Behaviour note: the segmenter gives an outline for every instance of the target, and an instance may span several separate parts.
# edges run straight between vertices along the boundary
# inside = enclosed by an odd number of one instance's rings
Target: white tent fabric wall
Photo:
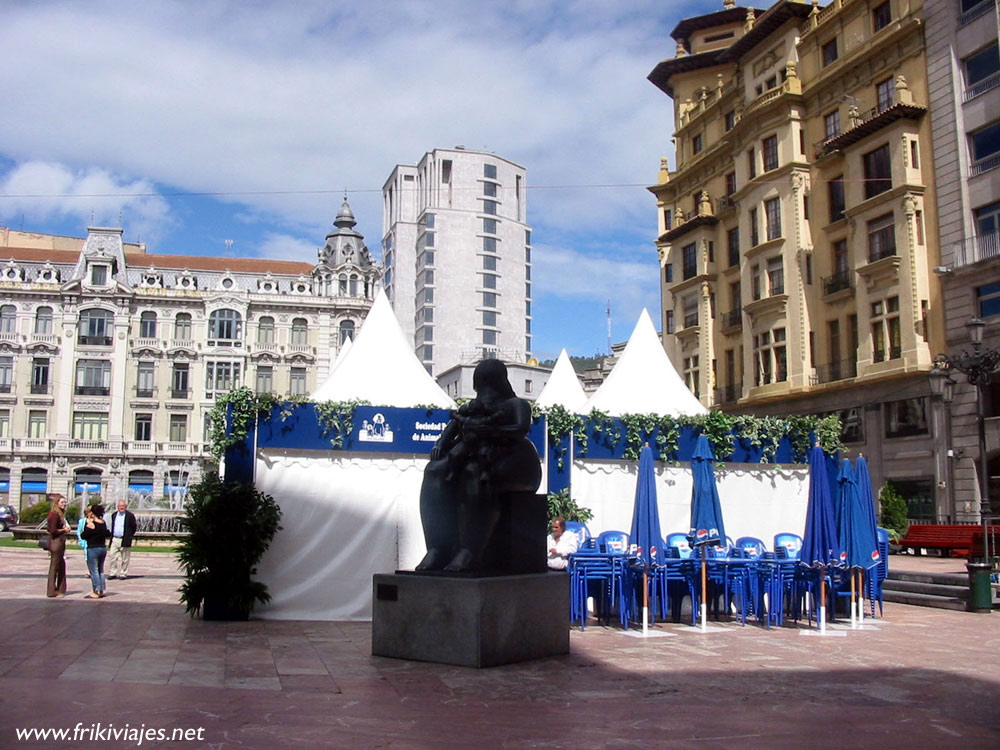
[[[588,398],[576,374],[566,349],[562,349],[546,384],[536,401],[537,406],[546,409],[556,404],[563,407],[572,414],[585,413],[586,405]]]
[[[258,455],[256,487],[273,496],[283,511],[281,527],[258,568],[259,579],[267,585],[273,600],[266,606],[255,610],[255,616],[271,619],[359,621],[371,619],[372,575],[414,568],[425,552],[419,509],[419,492],[427,459],[422,457],[376,457],[371,454],[347,453],[330,458],[304,454]]]
[[[716,470],[716,478],[727,535],[734,539],[743,536],[758,537],[771,550],[774,535],[780,532],[803,533],[808,493],[808,467],[791,468],[754,464],[728,464]],[[586,524],[593,535],[608,530],[630,531],[634,504],[637,462],[576,460],[572,469],[572,496],[579,506],[591,509],[595,517]],[[693,479],[690,465],[664,466],[658,463],[656,467],[658,505],[660,512],[660,528],[664,536],[674,532],[688,532],[690,527],[690,508]]]

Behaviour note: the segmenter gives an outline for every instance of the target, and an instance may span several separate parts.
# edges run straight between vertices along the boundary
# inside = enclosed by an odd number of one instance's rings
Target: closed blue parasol
[[[641,450],[639,459],[638,472],[630,539],[630,556],[639,558],[645,566],[656,563],[662,542],[656,489],[653,452],[646,444]]]
[[[722,511],[714,474],[714,457],[706,435],[699,435],[692,458],[693,487],[692,492],[690,542],[692,546],[702,546],[701,583],[701,623],[703,632],[707,628],[707,545],[722,542],[726,539]]]
[[[630,537],[630,556],[637,558],[643,569],[643,632],[647,633],[648,623],[648,567],[657,562],[662,543],[657,500],[653,452],[647,443],[640,451],[633,515]]]
[[[863,620],[863,607],[864,591],[862,571],[879,565],[879,554],[873,518],[862,496],[856,474],[851,468],[849,462],[844,459],[841,474],[844,478],[841,486],[842,490],[837,522],[842,564],[849,569],[851,588],[851,621],[853,627]],[[867,488],[870,494],[870,477]],[[866,476],[868,467],[864,466]],[[863,459],[859,459],[859,463],[863,463]]]
[[[857,486],[854,471],[848,459],[844,458],[840,463],[837,479],[835,494],[833,498],[835,522],[840,550],[840,564],[847,566],[847,555],[845,543],[848,539],[849,533],[848,529],[850,508],[851,504],[857,502]]]
[[[870,530],[871,537],[875,541],[877,550],[877,522],[876,509],[873,488],[867,462],[863,456],[859,456],[855,463],[855,472],[859,496],[861,503],[862,514]]]
[[[700,435],[697,440],[695,450],[692,456],[693,485],[691,509],[691,529],[689,533],[689,539],[692,546],[723,542],[726,538],[720,501],[714,474],[714,457],[706,435]]]
[[[826,607],[825,570],[826,565],[837,565],[840,561],[840,551],[825,457],[821,448],[817,444],[811,451],[809,457],[809,488],[806,520],[800,557],[802,563],[811,567],[819,566],[820,598],[820,609],[819,626],[821,632],[825,632]]]

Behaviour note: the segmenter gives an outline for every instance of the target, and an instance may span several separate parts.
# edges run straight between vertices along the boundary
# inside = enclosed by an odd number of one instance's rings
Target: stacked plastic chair
[[[603,614],[605,622],[609,621],[612,610],[617,610],[621,622],[626,628],[630,613],[627,586],[627,575],[626,556],[629,544],[628,534],[620,531],[606,531],[598,536],[593,547],[584,549],[570,556],[571,600],[571,619],[580,623],[581,629],[585,628],[588,613],[587,600],[593,590],[599,613]]]

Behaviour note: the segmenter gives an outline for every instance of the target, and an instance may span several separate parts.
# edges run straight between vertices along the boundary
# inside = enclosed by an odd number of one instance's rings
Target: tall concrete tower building
[[[494,154],[457,148],[428,151],[415,166],[397,164],[383,186],[383,229],[384,287],[404,332],[412,338],[415,352],[431,374],[436,376],[455,365],[471,364],[485,358],[498,358],[511,363],[523,363],[531,354],[531,229],[526,223],[525,168]]]

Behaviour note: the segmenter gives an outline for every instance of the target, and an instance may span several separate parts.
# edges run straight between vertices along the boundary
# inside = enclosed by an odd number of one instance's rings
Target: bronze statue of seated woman
[[[504,496],[510,493],[535,493],[542,477],[538,453],[527,437],[531,424],[531,410],[528,402],[516,396],[508,380],[506,367],[500,360],[490,359],[479,363],[474,371],[473,386],[477,395],[452,414],[452,418],[431,451],[420,493],[420,510],[427,552],[415,570],[476,571],[490,558],[489,552],[503,509]]]

